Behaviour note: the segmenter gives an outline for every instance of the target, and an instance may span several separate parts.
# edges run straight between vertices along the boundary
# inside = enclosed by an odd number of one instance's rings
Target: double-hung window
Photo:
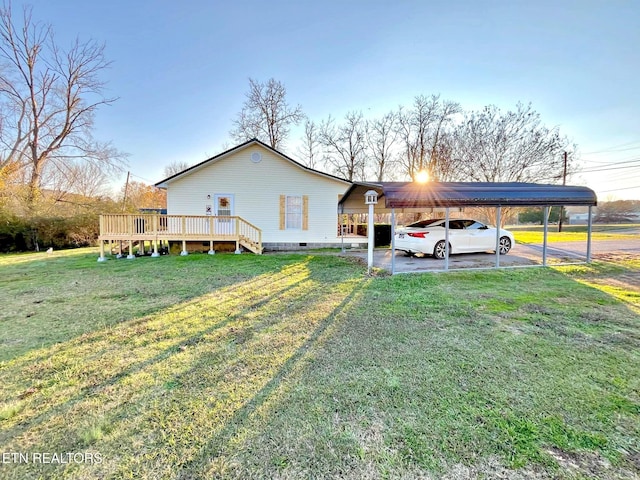
[[[302,229],[303,223],[303,200],[302,196],[287,196],[286,199],[285,222],[286,220],[285,227],[287,229]]]

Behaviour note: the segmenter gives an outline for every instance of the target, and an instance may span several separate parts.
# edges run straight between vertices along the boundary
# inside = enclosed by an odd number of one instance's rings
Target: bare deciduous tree
[[[458,125],[455,134],[455,156],[459,159],[458,180],[484,182],[539,182],[543,180],[548,183],[562,179],[564,161],[562,153],[569,148],[569,140],[565,137],[561,136],[557,127],[549,128],[543,125],[539,114],[529,105],[518,103],[515,110],[503,112],[496,106],[487,106],[483,110],[468,113],[463,122]],[[486,216],[490,219],[494,219],[494,209],[488,209]],[[507,208],[504,215],[508,214]]]
[[[334,120],[330,117],[320,125],[320,140],[325,150],[327,165],[338,175],[350,181],[363,180],[365,173],[365,157],[367,126],[361,112],[350,112],[345,115],[344,124],[336,125]]]
[[[410,178],[414,178],[415,174],[422,170],[426,170],[432,178],[439,179],[442,172],[448,170],[446,163],[450,160],[442,156],[442,140],[446,127],[452,120],[454,115],[460,112],[459,104],[451,101],[441,100],[439,94],[428,97],[421,95],[414,98],[412,109],[404,110],[401,106],[398,116],[399,133],[403,146],[403,151],[400,158],[404,171]]]
[[[0,74],[0,111],[2,118],[0,133],[0,170],[17,163],[26,174],[28,208],[32,209],[42,187],[45,168],[52,163],[59,164],[61,170],[67,162],[78,160],[92,162],[106,168],[113,168],[121,165],[124,157],[108,144],[96,142],[92,136],[94,114],[100,106],[112,104],[116,99],[103,97],[104,84],[98,76],[109,65],[104,56],[104,46],[91,41],[85,42],[75,41],[66,52],[55,43],[51,26],[32,20],[32,9],[25,7],[20,25],[14,22],[10,6],[4,6],[0,11],[0,60],[3,64]]]
[[[307,119],[304,126],[305,128],[301,146],[298,148],[298,152],[301,158],[308,167],[316,169],[321,158],[322,152],[322,144],[320,140],[320,132],[317,124],[311,120]]]
[[[389,112],[380,118],[370,121],[368,130],[367,143],[371,158],[371,165],[374,170],[375,178],[379,181],[385,180],[389,168],[393,157],[393,150],[398,135],[398,131],[396,123],[397,117],[394,112]]]
[[[77,161],[69,161],[63,164],[59,163],[51,163],[44,169],[42,177],[43,181],[47,186],[47,192],[49,197],[55,201],[60,201],[73,194],[86,198],[103,196],[109,193],[109,182],[108,173],[101,166],[92,163]]]
[[[175,161],[164,167],[164,177],[167,178],[177,174],[187,169],[192,165],[184,161]]]
[[[299,124],[304,118],[301,106],[291,107],[286,100],[286,89],[284,84],[271,78],[265,84],[249,78],[249,91],[246,95],[246,99],[242,109],[234,121],[234,129],[229,133],[235,141],[242,142],[256,138],[276,149],[281,149],[288,135],[291,126]]]
[[[563,151],[569,148],[569,140],[561,136],[557,127],[551,128],[542,125],[540,115],[529,106],[518,103],[514,111],[501,112],[497,106],[487,106],[483,110],[468,113],[456,130],[455,155],[461,160],[460,169],[461,179],[469,181],[494,182],[536,182],[542,179],[552,180],[554,177],[560,179],[563,171]]]

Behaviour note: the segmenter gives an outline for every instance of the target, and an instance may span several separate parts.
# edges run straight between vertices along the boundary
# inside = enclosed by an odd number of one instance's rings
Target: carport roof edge
[[[375,189],[379,195],[379,201],[383,201],[387,209],[393,208],[406,209],[444,207],[489,206],[597,206],[597,196],[589,187],[512,182],[431,182],[422,184],[414,182],[354,182],[339,202],[339,211],[344,212],[344,205],[352,195],[364,194],[363,189]]]

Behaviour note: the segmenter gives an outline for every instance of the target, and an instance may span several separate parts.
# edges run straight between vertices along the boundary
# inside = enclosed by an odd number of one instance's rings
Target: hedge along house
[[[238,254],[242,248],[259,254],[264,250],[287,250],[339,246],[337,206],[339,199],[352,184],[348,181],[307,167],[258,140],[253,139],[215,156],[159,182],[154,186],[167,190],[167,215],[101,215],[101,258],[104,258],[103,241],[128,241],[130,253],[134,243],[151,242],[155,256],[158,242],[180,242],[184,256],[191,250],[207,250],[212,253],[231,244]]]
[[[354,182],[339,202],[338,212],[342,214],[366,213],[365,195],[372,191],[377,193],[377,203],[374,207],[374,213],[391,213],[392,230],[391,271],[395,274],[395,217],[397,213],[423,212],[444,209],[447,222],[445,230],[445,243],[447,247],[444,269],[449,270],[448,238],[449,234],[448,221],[451,207],[459,209],[482,206],[496,208],[497,225],[500,224],[502,206],[536,206],[545,208],[544,235],[542,257],[542,265],[547,266],[548,209],[552,206],[588,206],[588,230],[586,252],[586,261],[591,262],[591,231],[592,207],[597,205],[597,198],[594,192],[586,187],[511,182],[507,183],[455,182],[430,182],[426,183],[410,182]],[[495,267],[500,267],[499,238],[497,235],[496,244]]]

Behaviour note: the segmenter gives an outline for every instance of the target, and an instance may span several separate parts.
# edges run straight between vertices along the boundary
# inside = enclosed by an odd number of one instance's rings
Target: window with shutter
[[[280,230],[290,229],[293,230],[308,230],[308,210],[309,199],[307,195],[300,196],[298,195],[280,195],[280,218],[279,226]]]

